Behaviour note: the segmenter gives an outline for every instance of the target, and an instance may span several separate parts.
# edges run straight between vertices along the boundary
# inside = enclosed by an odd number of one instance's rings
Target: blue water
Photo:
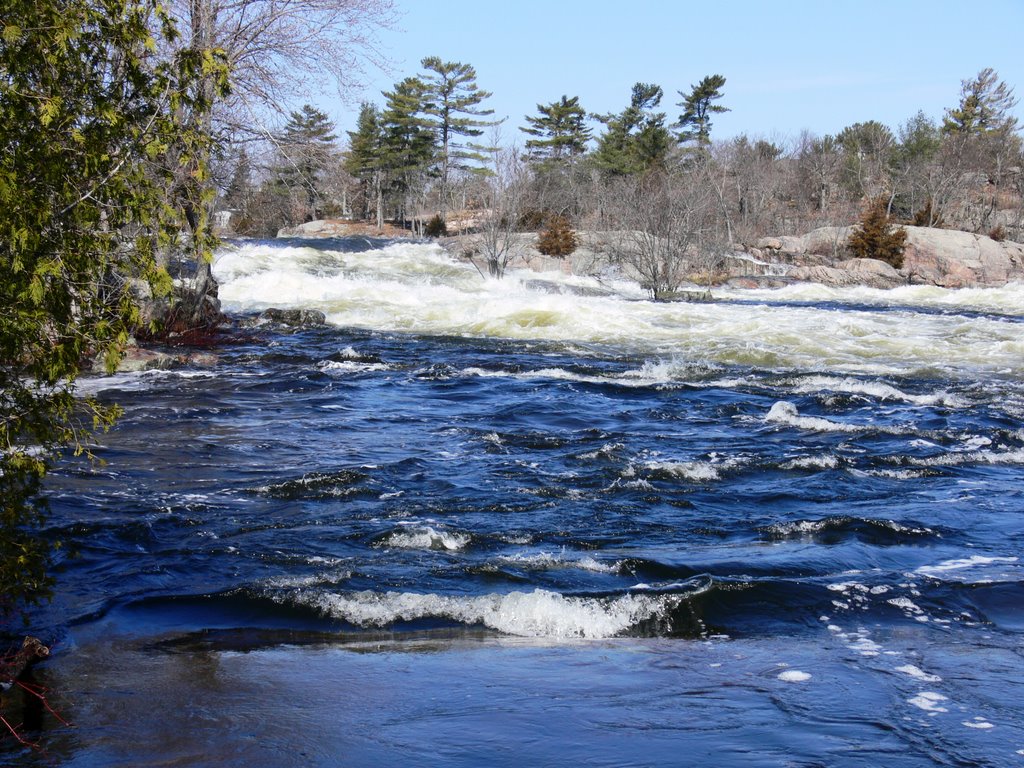
[[[1021,309],[1004,294],[809,297],[784,293],[726,297],[715,307],[655,308],[627,291],[605,299],[572,294],[565,277],[549,276],[557,292],[474,279],[455,266],[400,267],[427,246],[409,246],[379,268],[344,261],[351,251],[292,243],[317,267],[301,266],[277,244],[249,253],[251,269],[220,276],[230,309],[242,317],[268,304],[261,290],[280,291],[283,304],[324,309],[331,324],[297,331],[268,325],[228,335],[216,349],[217,366],[89,379],[82,389],[124,407],[124,417],[97,450],[103,466],[68,463],[48,483],[53,535],[75,553],[59,557],[57,598],[33,615],[33,627],[57,645],[41,676],[75,730],[47,725],[46,754],[0,745],[0,755],[18,765],[469,765],[974,766],[1024,762],[1022,642],[1024,627],[1024,454]],[[742,346],[721,329],[744,328]],[[521,307],[555,301],[531,316]],[[506,291],[523,305],[500,306]]]

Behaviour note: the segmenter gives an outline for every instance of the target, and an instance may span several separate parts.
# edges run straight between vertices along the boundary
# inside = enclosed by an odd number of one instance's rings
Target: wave
[[[343,498],[367,491],[358,487],[358,483],[368,479],[368,474],[354,470],[346,469],[333,472],[314,472],[305,474],[298,478],[261,486],[251,489],[252,492],[272,498],[285,500]]]
[[[800,415],[795,405],[786,401],[777,401],[771,408],[765,417],[765,421],[817,432],[864,432],[867,428],[861,426],[832,421],[818,417],[810,417]]]
[[[915,374],[971,375],[978,370],[1024,373],[1024,343],[1017,324],[996,318],[901,312],[896,324],[886,306],[837,312],[831,307],[768,305],[724,301],[710,304],[662,303],[638,300],[631,294],[610,295],[596,280],[552,275],[545,281],[593,287],[594,292],[536,290],[528,274],[514,273],[502,281],[480,277],[470,265],[452,259],[434,244],[398,243],[356,254],[263,242],[220,251],[214,267],[224,305],[230,311],[256,311],[271,306],[319,309],[337,326],[426,335],[487,337],[609,347],[707,366],[734,366],[783,371],[824,369],[847,375],[901,376]],[[631,381],[638,386],[679,381],[678,373],[658,370],[654,364]],[[1007,302],[1010,309],[1021,301],[1008,292],[993,303]],[[857,292],[832,294],[827,300],[857,299]],[[621,376],[618,383],[628,387],[632,377]]]
[[[925,539],[939,537],[941,533],[924,525],[901,523],[896,521],[848,516],[833,516],[828,518],[799,520],[773,524],[761,529],[761,533],[769,540],[779,541],[792,540],[813,541],[826,544],[840,543],[852,539],[860,540],[878,546],[887,546],[920,542]]]
[[[620,636],[644,624],[671,622],[670,612],[685,598],[686,594],[654,595],[629,594],[605,597],[572,596],[541,589],[530,592],[515,592],[474,596],[365,591],[348,593],[297,592],[292,599],[318,609],[328,616],[362,627],[385,627],[399,623],[430,619],[444,619],[467,625],[481,625],[509,635],[561,639],[598,639]]]
[[[380,540],[375,546],[408,549],[436,550],[452,552],[460,551],[466,548],[472,538],[469,534],[459,532],[436,529],[430,526],[412,526],[390,533]]]
[[[907,393],[889,384],[878,381],[866,381],[849,377],[834,377],[815,375],[798,380],[793,387],[793,391],[798,393],[815,394],[824,391],[840,393],[865,395],[883,401],[892,400],[905,402],[917,405],[940,405],[959,408],[966,406],[966,401],[962,398],[944,391],[925,395],[915,395]]]

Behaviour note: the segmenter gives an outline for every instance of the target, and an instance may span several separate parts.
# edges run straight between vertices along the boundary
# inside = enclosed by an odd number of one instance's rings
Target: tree
[[[586,125],[587,114],[579,104],[579,97],[569,98],[563,94],[560,101],[545,105],[537,104],[538,116],[525,116],[528,126],[519,129],[533,138],[526,141],[526,149],[530,151],[531,156],[537,160],[558,162],[563,160],[577,158],[585,153],[587,144],[591,137],[591,131]]]
[[[660,104],[664,91],[657,85],[638,82],[633,87],[629,106],[619,114],[594,115],[595,119],[605,124],[607,130],[598,138],[598,145],[592,156],[593,163],[604,173],[617,176],[637,174],[663,165],[671,144],[671,137],[665,126],[666,113],[654,111]]]
[[[713,103],[724,97],[721,90],[726,82],[726,77],[716,74],[703,78],[698,84],[692,86],[689,94],[678,93],[684,100],[676,105],[685,108],[676,125],[681,129],[677,139],[681,142],[695,141],[700,148],[710,146],[711,115],[731,111],[720,104]]]
[[[841,131],[836,140],[842,151],[843,161],[840,180],[855,199],[877,196],[890,189],[888,173],[895,143],[895,138],[889,128],[877,121],[872,120],[865,122],[852,124]]]
[[[984,68],[973,80],[962,80],[961,85],[961,96],[958,108],[947,109],[942,132],[976,135],[1011,132],[1016,128],[1017,120],[1011,113],[1017,102],[1012,89],[1003,81],[998,79],[998,74],[991,68]]]
[[[708,272],[719,249],[714,237],[714,204],[708,186],[694,173],[678,169],[672,172],[656,171],[640,176],[612,179],[615,202],[615,233],[608,244],[613,257],[632,268],[655,301],[670,299],[696,270],[705,268]]]
[[[297,193],[297,197],[304,203],[303,220],[308,221],[319,217],[323,207],[323,184],[325,175],[337,153],[334,123],[321,111],[307,104],[297,111],[291,112],[288,122],[277,136],[276,141],[280,156],[276,170],[277,181],[287,189]]]
[[[479,170],[479,164],[487,159],[481,151],[485,148],[470,141],[462,142],[459,137],[471,139],[481,136],[484,128],[496,125],[496,121],[488,121],[479,119],[494,114],[492,109],[482,109],[479,105],[492,94],[480,89],[476,82],[476,70],[470,65],[457,62],[444,62],[438,57],[426,57],[420,63],[427,72],[423,79],[424,87],[424,111],[435,134],[438,149],[440,213],[442,221],[446,218],[452,171]]]
[[[383,226],[384,154],[384,130],[380,110],[373,103],[365,102],[361,105],[357,121],[356,130],[348,132],[349,140],[349,147],[343,166],[348,173],[360,181],[364,206],[364,216],[368,217],[371,210],[375,210],[378,229]]]
[[[156,0],[7,0],[0,26],[0,251],[0,614],[43,596],[52,583],[46,572],[50,549],[39,533],[47,511],[38,493],[44,475],[62,453],[87,451],[91,430],[111,424],[117,409],[75,399],[72,385],[86,358],[97,354],[110,366],[116,362],[138,317],[130,280],[140,277],[160,293],[170,291],[170,276],[156,264],[156,253],[168,249],[189,250],[197,260],[209,252],[211,237],[203,219],[194,220],[190,238],[179,238],[189,213],[205,201],[183,198],[170,157],[199,181],[205,177],[210,137],[194,127],[210,106],[210,90],[196,86],[202,73],[211,73],[216,91],[223,87],[225,72],[213,52],[183,48],[169,61],[156,56],[156,37],[173,40],[176,31]]]
[[[495,136],[490,173],[483,181],[485,188],[482,201],[485,207],[481,213],[478,228],[479,232],[469,240],[468,250],[475,262],[476,256],[481,255],[490,277],[502,278],[512,258],[524,249],[525,241],[517,231],[517,224],[522,213],[528,172],[517,151],[497,148],[500,143],[499,137]],[[482,270],[477,264],[477,269],[483,274]]]
[[[905,228],[893,226],[887,212],[889,202],[887,196],[878,196],[869,202],[858,223],[849,237],[847,245],[856,257],[882,260],[897,269],[903,266],[903,255],[907,234]]]
[[[430,125],[424,114],[426,86],[419,78],[407,77],[395,85],[392,91],[384,93],[386,104],[381,118],[383,135],[383,163],[388,174],[390,190],[396,202],[398,220],[405,224],[409,202],[425,190],[427,175],[436,155],[435,137]]]

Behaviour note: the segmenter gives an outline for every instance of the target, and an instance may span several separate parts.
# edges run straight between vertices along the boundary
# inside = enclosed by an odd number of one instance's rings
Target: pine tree
[[[569,98],[563,95],[560,101],[545,105],[537,104],[538,116],[525,116],[529,127],[521,127],[520,130],[533,138],[526,141],[526,147],[534,159],[556,161],[578,157],[585,153],[587,143],[591,137],[591,132],[585,123],[587,115],[584,109],[580,106],[578,97]]]
[[[492,94],[477,87],[475,69],[470,65],[457,62],[444,62],[438,57],[427,57],[422,60],[422,67],[427,71],[424,77],[424,111],[436,136],[441,219],[445,219],[452,172],[461,170],[478,171],[487,158],[482,152],[485,148],[470,141],[463,143],[460,138],[472,139],[483,135],[483,129],[498,123],[480,119],[494,113],[492,109],[482,109],[478,106]]]
[[[364,216],[368,217],[371,209],[375,209],[378,228],[383,226],[384,144],[384,131],[380,112],[376,105],[365,101],[361,106],[355,131],[348,132],[349,140],[349,149],[343,164],[345,171],[360,182],[364,204]]]
[[[869,201],[860,220],[849,237],[847,245],[857,258],[866,258],[882,260],[899,270],[903,264],[903,255],[907,234],[905,228],[893,226],[887,213],[888,201],[887,196],[879,196]]]
[[[629,175],[641,173],[663,164],[670,148],[671,138],[665,126],[665,112],[653,112],[660,104],[664,91],[657,85],[638,82],[633,86],[630,105],[620,114],[594,115],[596,119],[605,124],[607,130],[598,138],[598,145],[592,157],[598,168],[611,175]]]
[[[427,174],[436,154],[435,136],[424,114],[426,85],[418,78],[408,77],[395,85],[393,90],[385,93],[386,103],[382,118],[383,139],[382,152],[389,179],[389,185],[397,203],[397,217],[404,225],[409,197],[423,188]]]
[[[279,183],[290,191],[301,190],[300,196],[306,205],[305,220],[317,219],[322,207],[322,193],[324,177],[336,153],[335,126],[326,114],[306,103],[299,111],[291,112],[288,122],[276,138],[281,156],[276,169]]]
[[[726,77],[716,74],[705,77],[697,85],[693,85],[689,94],[678,91],[684,100],[676,105],[685,108],[676,125],[681,129],[678,138],[679,142],[695,141],[700,148],[710,146],[711,115],[731,111],[727,108],[714,103],[723,97],[721,90],[726,82]]]
[[[1018,120],[1011,114],[1017,102],[1012,89],[1003,81],[998,79],[998,74],[991,68],[985,68],[972,80],[963,80],[961,86],[961,99],[958,107],[947,110],[942,130],[947,134],[972,135],[982,135],[999,132],[1010,133],[1015,130]]]

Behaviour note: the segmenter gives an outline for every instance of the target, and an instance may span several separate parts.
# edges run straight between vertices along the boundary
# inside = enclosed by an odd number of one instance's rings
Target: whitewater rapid
[[[425,335],[507,339],[579,345],[574,351],[586,355],[586,344],[614,348],[622,353],[662,358],[687,367],[735,365],[774,371],[812,371],[874,376],[965,377],[980,372],[1018,376],[1024,372],[1024,287],[1016,285],[995,289],[948,290],[929,286],[911,286],[887,291],[859,288],[836,289],[807,284],[772,290],[721,290],[712,304],[649,302],[638,285],[612,275],[602,279],[514,270],[501,280],[481,276],[472,265],[454,260],[438,245],[410,242],[372,243],[363,252],[344,252],[302,243],[245,243],[220,250],[213,266],[226,310],[242,313],[277,307],[318,309],[338,327]]]

